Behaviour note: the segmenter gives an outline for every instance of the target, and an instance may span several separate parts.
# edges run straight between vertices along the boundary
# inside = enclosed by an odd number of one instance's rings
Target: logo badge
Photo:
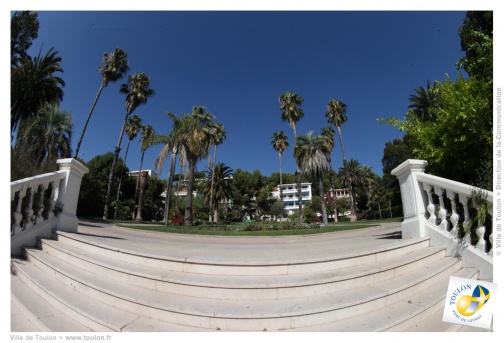
[[[443,321],[456,324],[472,326],[481,328],[490,329],[492,321],[493,312],[497,291],[497,285],[495,284],[479,280],[467,279],[451,276],[447,292],[443,317]]]

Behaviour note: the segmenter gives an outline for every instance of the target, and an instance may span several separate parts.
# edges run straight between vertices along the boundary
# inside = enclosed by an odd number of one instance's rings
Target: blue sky
[[[279,169],[278,155],[271,147],[270,138],[275,131],[282,130],[288,135],[290,146],[283,159],[284,172],[295,172],[295,163],[292,154],[293,134],[287,122],[282,122],[277,96],[286,91],[294,91],[304,98],[303,109],[305,114],[296,127],[299,135],[328,125],[325,115],[327,101],[335,99],[346,103],[348,120],[342,130],[346,155],[382,174],[381,160],[385,143],[403,135],[397,129],[377,122],[378,118],[394,116],[400,118],[407,112],[408,98],[415,88],[437,80],[457,77],[456,62],[462,55],[457,31],[465,15],[464,11],[172,11],[75,11],[39,11],[40,31],[31,49],[32,55],[55,48],[63,59],[64,99],[60,107],[74,115],[73,149],[75,148],[87,115],[101,82],[98,70],[103,53],[119,47],[128,53],[131,73],[143,72],[151,76],[151,87],[157,94],[134,112],[147,124],[152,125],[157,133],[169,134],[171,123],[165,113],[190,113],[194,105],[205,106],[225,127],[228,137],[218,149],[217,159],[234,169],[259,170],[267,176]],[[79,156],[86,161],[97,155],[114,150],[125,114],[124,95],[119,93],[119,84],[127,82],[124,78],[103,91],[86,132]],[[139,137],[131,143],[127,164],[132,171],[138,169],[140,161]],[[146,151],[143,168],[151,169],[161,146]],[[332,157],[335,170],[342,164],[341,149],[338,142]],[[199,164],[199,170],[206,170],[206,161]],[[126,136],[122,144],[122,156],[126,146]],[[167,165],[161,177],[166,178]]]

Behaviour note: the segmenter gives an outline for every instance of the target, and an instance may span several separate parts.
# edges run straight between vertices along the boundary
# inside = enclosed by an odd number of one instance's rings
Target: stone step
[[[395,256],[401,256],[406,253],[415,251],[429,246],[429,237],[424,238],[403,240],[384,243],[379,247],[358,249],[342,252],[335,250],[321,256],[311,257],[307,255],[300,256],[293,254],[286,261],[285,257],[277,258],[273,255],[265,255],[258,251],[254,255],[238,256],[234,255],[226,256],[224,251],[220,256],[206,255],[204,257],[196,256],[175,255],[170,251],[154,252],[145,247],[143,252],[122,247],[118,244],[112,245],[89,235],[56,231],[54,235],[59,242],[77,247],[89,253],[100,254],[105,257],[143,266],[171,271],[199,274],[234,275],[285,275],[290,274],[318,272],[356,266],[383,260]],[[112,236],[109,240],[114,240]]]
[[[416,328],[422,323],[431,322],[430,330],[425,330],[433,332],[445,331],[441,318],[431,317],[444,306],[444,302],[449,281],[448,277],[423,290],[388,306],[354,317],[347,318],[342,320],[321,325],[311,326],[297,329],[292,331],[302,331],[306,332],[310,331],[323,332],[356,332],[401,331],[424,331]],[[478,274],[477,270],[473,268],[462,268],[451,275],[466,278],[476,278]]]
[[[15,309],[25,318],[15,318],[11,321],[13,325],[18,325],[18,327],[11,327],[12,331],[42,331],[65,332],[87,332],[92,331],[87,327],[82,325],[51,304],[39,295],[31,290],[32,289],[16,275],[12,275],[11,280],[11,300]],[[21,325],[26,327],[20,329]]]
[[[99,275],[83,270],[39,250],[27,249],[27,256],[33,267],[37,266],[48,279],[57,279],[63,284],[58,289],[75,289],[95,299],[95,303],[104,303],[138,315],[180,325],[193,326],[214,330],[219,329],[237,331],[246,330],[261,331],[265,328],[269,331],[317,325],[335,321],[369,312],[393,304],[445,279],[461,268],[461,262],[451,258],[444,258],[425,266],[388,280],[377,282],[372,285],[356,288],[353,292],[343,291],[315,297],[259,301],[230,301],[200,298],[162,293],[108,279],[105,275]],[[61,292],[52,289],[44,291],[58,298]],[[123,326],[116,324],[113,329],[119,330]],[[23,270],[25,265],[15,266]],[[40,281],[41,287],[48,287]],[[68,291],[61,291],[64,295]]]
[[[419,322],[413,326],[403,331],[407,332],[488,332],[493,330],[486,329],[470,326],[444,322],[442,321],[444,310],[444,299],[439,309],[434,313],[430,316]]]
[[[12,283],[11,292],[12,299],[11,320],[11,331],[24,332],[34,332],[38,331],[51,332],[84,332],[95,331],[104,332],[123,331],[127,332],[150,331],[190,332],[195,331],[206,331],[199,328],[158,321],[153,319],[140,316],[108,304],[102,303],[92,298],[72,287],[65,286],[58,280],[50,277],[43,271],[21,259],[13,259],[16,275],[11,276]],[[88,323],[87,327],[80,323]]]
[[[96,274],[104,275],[119,282],[126,283],[158,291],[195,297],[201,297],[224,300],[269,300],[320,295],[354,288],[356,283],[362,285],[393,278],[415,269],[429,264],[444,257],[446,252],[441,248],[429,247],[402,255],[363,265],[326,271],[301,274],[251,276],[247,275],[217,275],[199,274],[175,271],[169,272],[163,269],[148,267],[121,261],[95,253],[90,253],[76,246],[52,240],[43,239],[40,244],[43,251],[83,269]]]

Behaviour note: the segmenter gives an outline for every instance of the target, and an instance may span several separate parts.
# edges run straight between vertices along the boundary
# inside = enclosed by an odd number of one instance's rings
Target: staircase
[[[430,246],[429,237],[401,239],[400,222],[374,228],[299,237],[225,237],[189,236],[143,232],[106,225],[81,222],[77,233],[54,231],[52,239],[39,239],[38,247],[24,248],[24,257],[12,257],[11,296],[11,331],[100,332],[237,331],[329,331],[333,332],[406,331],[484,331],[479,329],[444,323],[441,319],[449,277],[478,278],[478,269],[463,268],[460,259],[446,257],[445,249]]]

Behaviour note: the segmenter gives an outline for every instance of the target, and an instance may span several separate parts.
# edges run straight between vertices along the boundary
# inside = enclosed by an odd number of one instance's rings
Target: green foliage
[[[82,161],[82,163],[89,169],[89,173],[83,175],[79,196],[77,211],[77,216],[94,217],[101,217],[103,213],[103,209],[108,182],[108,179],[114,154],[110,152],[102,155],[98,155],[94,157],[86,163]],[[125,165],[123,168],[123,160],[119,158],[118,167],[113,175],[112,190],[114,195],[116,194],[121,171],[123,171],[123,180],[127,180],[129,170]],[[127,181],[123,188],[123,193],[134,194],[134,184]],[[128,189],[132,184],[133,190]],[[111,212],[115,209],[111,206]],[[108,214],[113,216],[113,213]]]
[[[492,91],[493,77],[493,11],[468,11],[464,20],[463,24],[459,30],[459,34],[461,41],[461,49],[465,52],[465,56],[458,61],[457,66],[464,69],[471,77],[483,80],[488,83],[489,91]]]
[[[13,134],[21,122],[35,116],[40,107],[47,103],[55,103],[59,105],[63,98],[64,93],[62,89],[65,85],[64,79],[54,74],[63,72],[61,66],[62,58],[58,55],[58,51],[51,49],[42,57],[41,52],[35,57],[28,56],[22,61],[23,65],[15,75],[11,76],[11,134]]]
[[[54,162],[59,158],[67,158],[71,156],[71,140],[73,124],[72,120],[73,118],[71,114],[62,110],[57,103],[46,103],[37,110],[37,115],[27,120],[22,122],[17,136],[15,149],[21,149],[25,151],[29,151],[33,164],[37,167]]]
[[[403,138],[399,138],[395,139],[391,142],[386,142],[382,159],[382,167],[383,175],[379,185],[380,189],[380,195],[373,200],[377,203],[384,193],[385,190],[390,191],[393,206],[402,205],[401,193],[398,178],[390,173],[391,171],[408,159],[413,158],[413,145],[407,133]]]
[[[24,11],[20,12],[15,12],[11,19],[11,68],[15,68],[19,66],[20,60],[26,57],[28,50],[32,44],[32,41],[38,37],[38,32],[40,25],[38,19],[38,13],[32,13],[29,11]]]
[[[460,74],[458,79],[454,81],[448,79],[443,83],[439,85],[439,94],[438,107],[434,109],[436,120],[423,122],[411,112],[407,113],[404,120],[392,118],[383,121],[399,128],[407,133],[413,147],[413,156],[418,159],[423,159],[429,162],[428,172],[446,178],[477,186],[480,168],[491,168],[492,134],[492,106],[491,95],[487,91],[486,82],[476,79],[464,79]],[[478,183],[485,183],[481,179]]]

